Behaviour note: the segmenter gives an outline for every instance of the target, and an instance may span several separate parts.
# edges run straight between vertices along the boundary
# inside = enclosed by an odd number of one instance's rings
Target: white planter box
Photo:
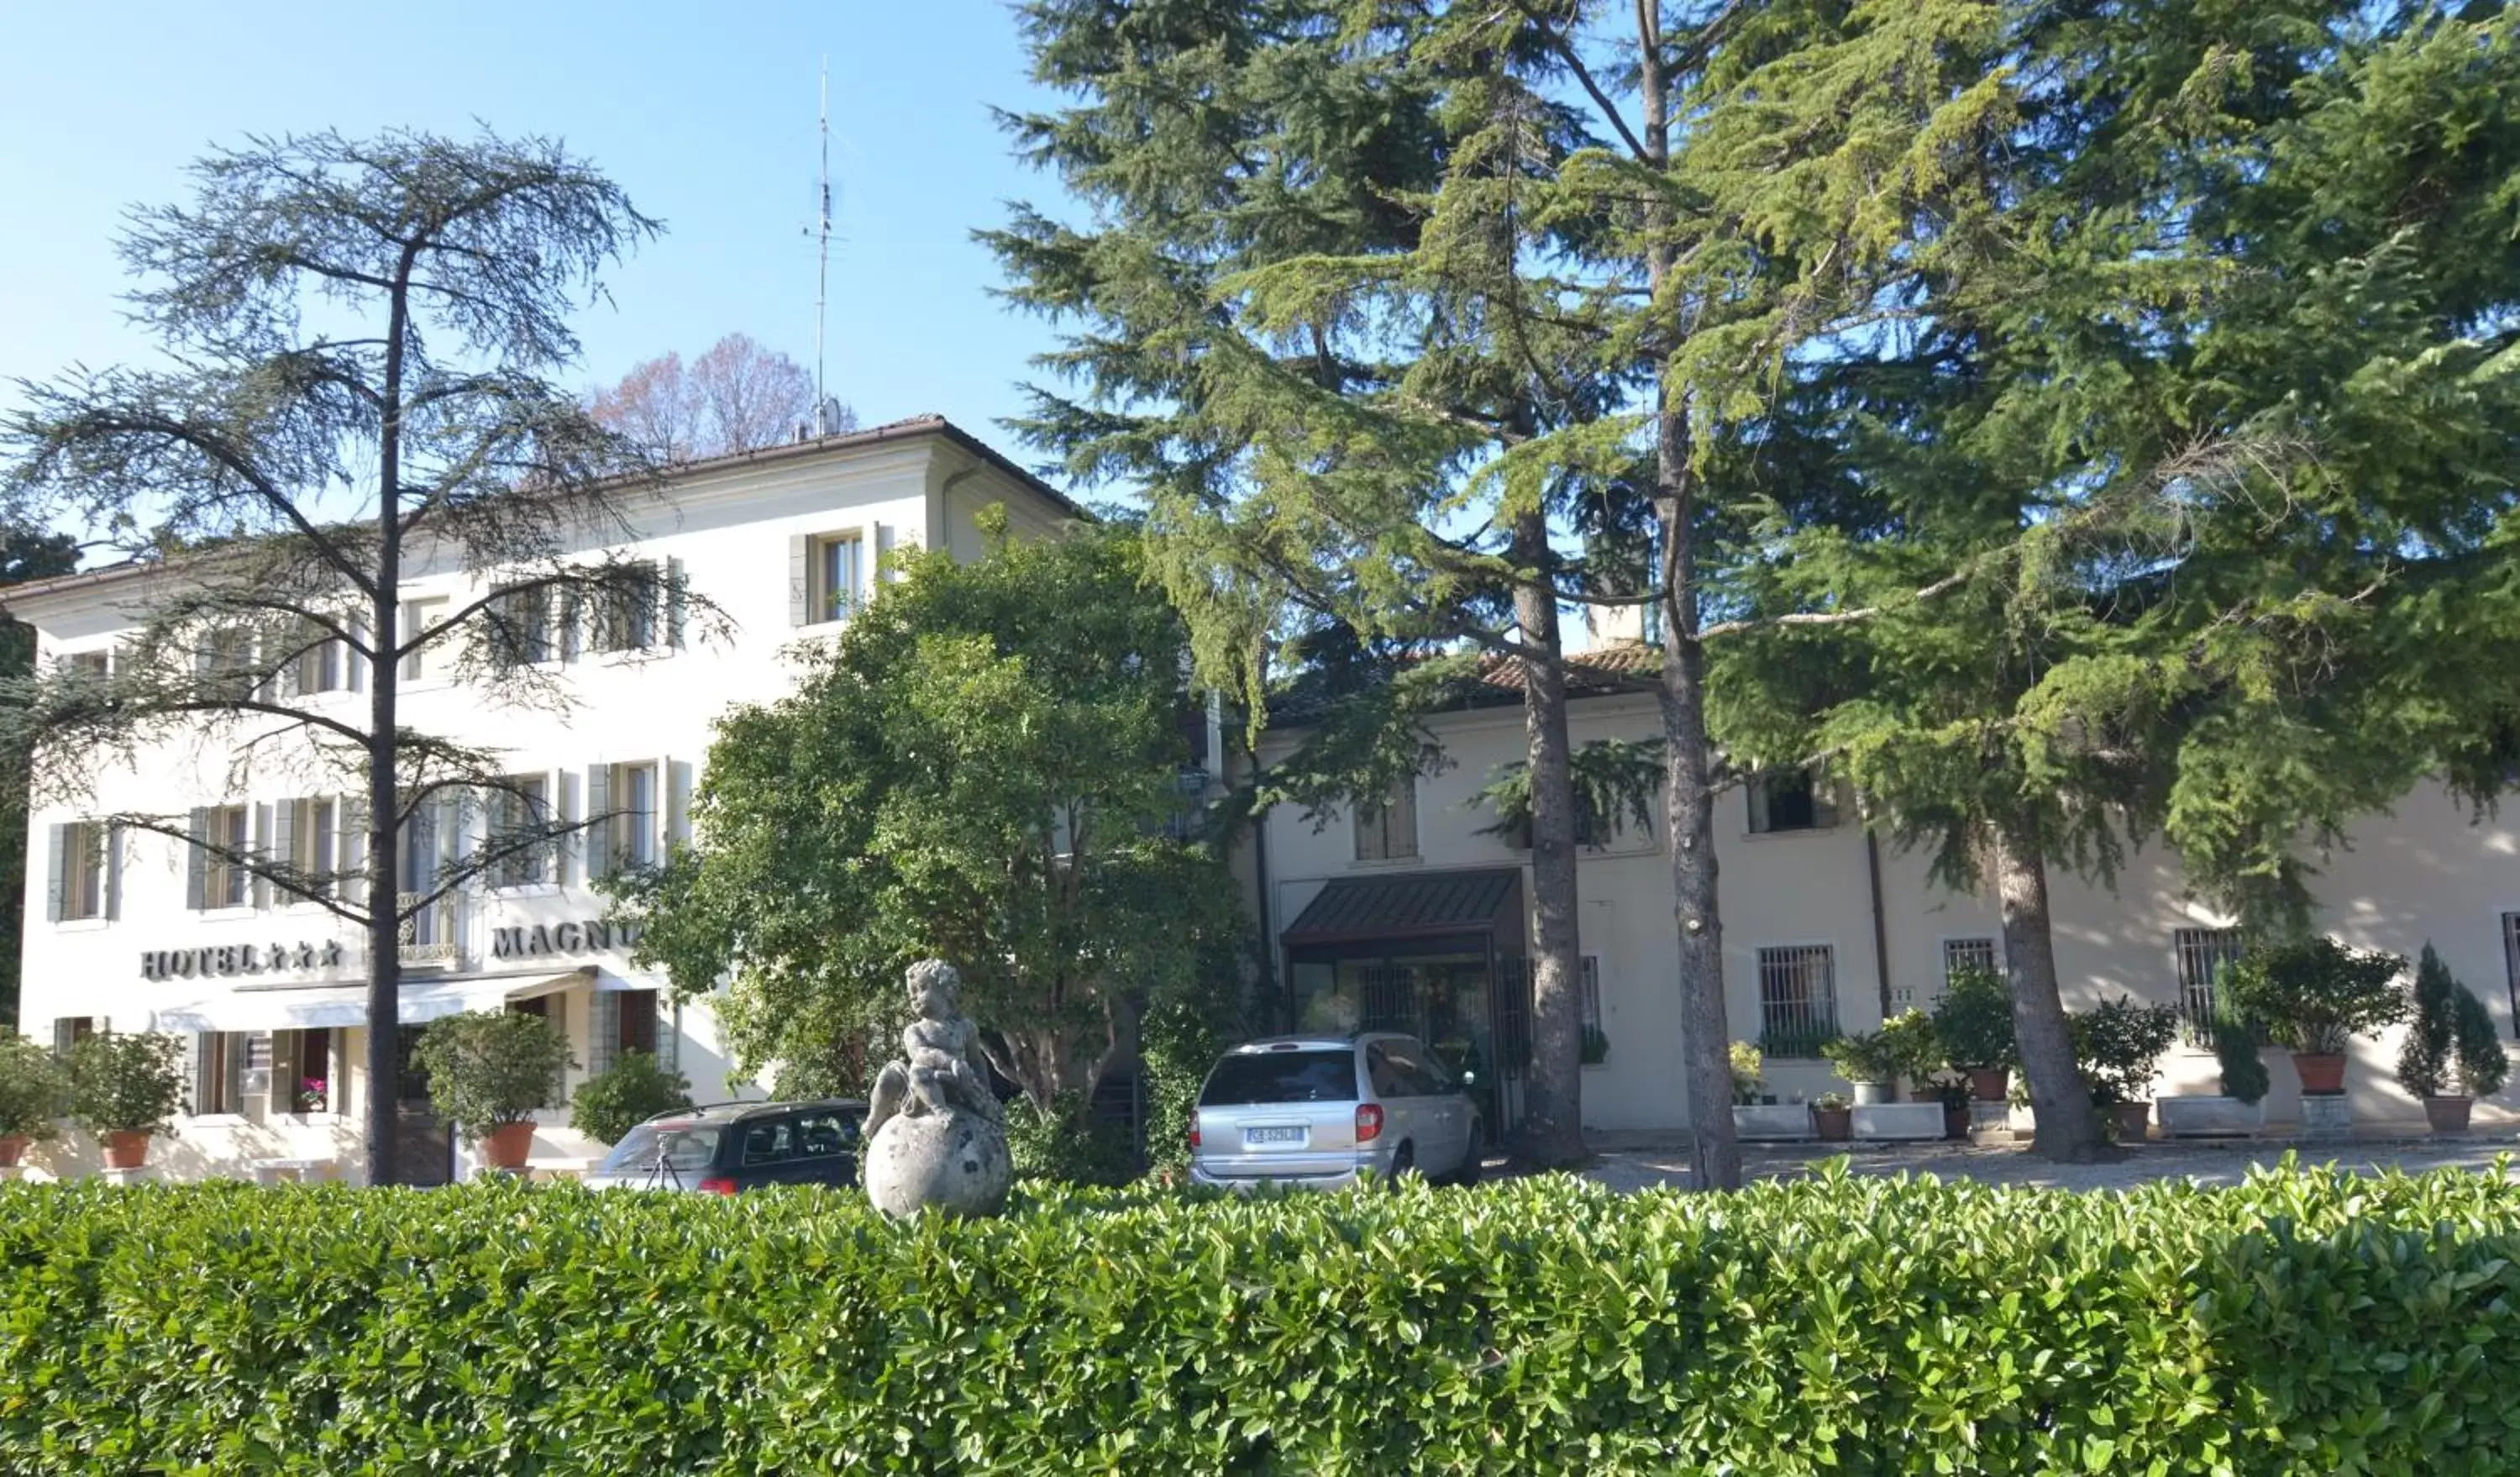
[[[2304,1094],[2301,1098],[2303,1117],[2303,1132],[2306,1137],[2342,1137],[2351,1134],[2354,1120],[2350,1097],[2346,1094],[2315,1095]]]
[[[1800,1103],[1784,1104],[1735,1105],[1732,1109],[1736,1138],[1747,1141],[1806,1140],[1816,1136],[1808,1106]]]
[[[1853,1134],[1857,1140],[1941,1140],[1945,1135],[1944,1107],[1939,1102],[1858,1104],[1853,1109]]]
[[[2227,1096],[2162,1096],[2154,1098],[2154,1114],[2165,1138],[2257,1135],[2264,1128],[2264,1102],[2248,1103]]]

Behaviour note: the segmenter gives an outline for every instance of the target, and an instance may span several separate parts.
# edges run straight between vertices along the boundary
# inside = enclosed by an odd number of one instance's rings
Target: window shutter
[[[585,877],[590,883],[610,873],[610,843],[613,822],[611,818],[610,765],[593,764],[586,768],[586,818],[590,824],[585,830]]]
[[[369,828],[366,800],[362,795],[342,794],[337,801],[337,869],[339,874],[335,893],[344,902],[355,906],[361,904],[367,896]]]
[[[688,576],[684,561],[679,559],[668,559],[664,564],[664,635],[666,648],[671,650],[685,649],[688,604]]]
[[[208,840],[209,811],[205,808],[196,808],[191,811],[188,824],[187,872],[187,908],[198,913],[205,908],[206,845]]]
[[[123,828],[110,825],[106,829],[104,843],[106,849],[103,908],[103,917],[110,920],[119,918],[120,886],[122,870]]]
[[[553,821],[562,828],[574,827],[582,817],[578,793],[571,775],[565,771],[553,771],[549,780]],[[575,878],[575,870],[571,864],[577,848],[571,835],[564,834],[555,842],[552,851],[552,881],[568,886]]]
[[[812,539],[806,535],[794,535],[789,538],[789,618],[791,627],[800,627],[812,623]]]
[[[368,662],[352,646],[344,644],[341,650],[342,684],[345,690],[356,693],[364,690],[364,680]],[[354,618],[349,623],[349,628],[355,638],[362,644],[373,645],[373,637],[366,622]]]
[[[49,867],[47,889],[47,920],[55,922],[61,921],[66,912],[66,888],[69,873],[67,856],[70,827],[57,824],[49,828],[48,857]]]
[[[278,801],[271,810],[271,861],[281,867],[294,870],[297,856],[294,831],[298,801]],[[292,890],[284,890],[279,900],[284,903],[298,901],[300,895]]]
[[[878,522],[865,524],[862,547],[867,554],[864,598],[871,600],[882,581],[886,578],[887,563],[885,557],[891,550],[893,527]]]
[[[1418,854],[1415,801],[1415,783],[1412,778],[1403,781],[1395,788],[1385,815],[1385,856],[1401,858],[1415,857]]]
[[[211,1099],[207,1082],[208,1052],[204,1050],[209,1038],[203,1033],[186,1033],[185,1080],[187,1085],[186,1100],[179,1105],[179,1111],[189,1114],[203,1113]]]
[[[1747,829],[1754,834],[1766,833],[1769,829],[1767,783],[1764,777],[1753,775],[1744,785],[1747,801]]]
[[[681,1000],[676,996],[672,1001],[670,1014],[659,1010],[656,1056],[658,1064],[665,1071],[679,1070],[683,1011]],[[659,997],[659,1004],[667,997]]]
[[[653,855],[659,864],[669,861],[673,850],[688,840],[691,783],[691,765],[687,762],[679,763],[668,756],[657,760],[657,774],[660,792],[657,798],[658,836]]]
[[[620,998],[616,992],[599,991],[591,995],[587,1069],[590,1075],[599,1074],[609,1069],[617,1060]]]
[[[52,1041],[54,1053],[57,1058],[66,1058],[74,1044],[76,1017],[55,1017],[53,1021]]]
[[[248,854],[258,863],[267,866],[277,849],[273,846],[274,824],[274,806],[265,802],[252,807],[250,819],[251,831]],[[272,888],[268,878],[257,869],[248,873],[248,896],[254,908],[262,908],[270,905]]]

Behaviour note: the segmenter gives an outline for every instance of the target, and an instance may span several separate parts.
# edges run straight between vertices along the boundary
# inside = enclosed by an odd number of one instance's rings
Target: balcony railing
[[[446,894],[404,919],[399,926],[399,961],[405,964],[453,964],[459,962],[460,939],[456,897]],[[398,894],[399,909],[408,910],[420,901],[421,893]]]

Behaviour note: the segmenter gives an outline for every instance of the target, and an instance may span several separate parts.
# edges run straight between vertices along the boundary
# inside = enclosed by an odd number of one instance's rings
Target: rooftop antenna
[[[830,403],[825,384],[825,321],[827,300],[829,247],[832,230],[831,189],[829,168],[828,73],[828,55],[822,60],[819,119],[821,163],[820,168],[818,245],[818,280],[816,309],[816,403],[814,415],[814,434],[818,439],[830,435]]]

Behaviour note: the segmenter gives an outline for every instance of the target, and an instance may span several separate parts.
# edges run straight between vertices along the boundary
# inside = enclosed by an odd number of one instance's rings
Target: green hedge
[[[1725,1198],[1614,1194],[1564,1181],[1232,1204],[1108,1191],[1036,1198],[1000,1223],[895,1230],[835,1193],[601,1197],[566,1186],[379,1192],[335,1188],[12,1186],[0,1194],[0,1462],[14,1472],[2513,1472],[2520,1461],[2520,1189],[2500,1178],[2453,1174],[2365,1182],[2307,1173],[2264,1175],[2237,1191],[2163,1186],[2116,1198],[1831,1176]]]

